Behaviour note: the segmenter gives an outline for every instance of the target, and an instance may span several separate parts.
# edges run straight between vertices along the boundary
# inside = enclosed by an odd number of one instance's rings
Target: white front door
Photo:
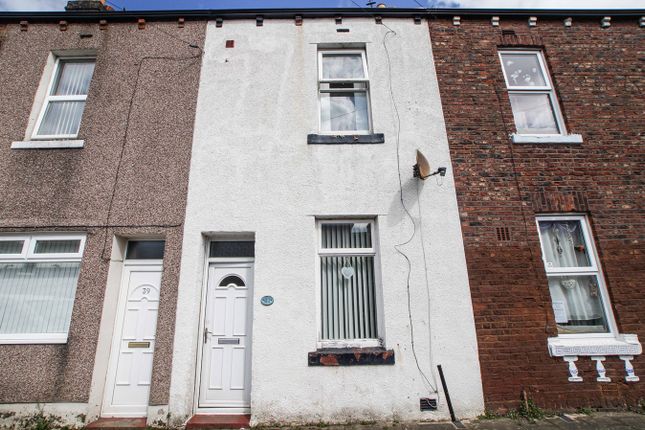
[[[211,263],[209,267],[204,325],[202,338],[203,342],[199,398],[199,408],[223,408],[230,412],[247,412],[250,405],[251,371],[251,307],[253,291],[253,262],[243,263]]]
[[[125,264],[124,268],[114,333],[102,412],[102,416],[112,416],[141,417],[146,416],[149,399],[160,289],[162,269],[161,264],[132,265]]]

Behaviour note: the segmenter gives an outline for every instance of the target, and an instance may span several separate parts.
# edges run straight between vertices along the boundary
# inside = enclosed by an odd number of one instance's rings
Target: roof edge
[[[307,18],[322,18],[340,15],[344,17],[371,17],[376,16],[396,18],[455,16],[472,17],[509,16],[524,17],[528,16],[549,17],[600,17],[604,16],[621,17],[634,17],[645,16],[645,9],[584,10],[580,9],[550,9],[546,10],[526,9],[480,9],[470,8],[456,9],[392,8],[373,8],[369,9],[349,8],[307,8],[303,9],[260,9],[192,10],[170,10],[156,11],[152,10],[134,11],[68,11],[26,12],[0,12],[0,21],[9,22],[24,20],[36,22],[44,22],[61,20],[80,21],[94,21],[100,19],[105,19],[111,21],[117,21],[141,18],[153,20],[167,20],[181,17],[187,19],[212,19],[216,18],[231,19],[247,19],[261,15],[266,19],[290,19],[297,15]]]

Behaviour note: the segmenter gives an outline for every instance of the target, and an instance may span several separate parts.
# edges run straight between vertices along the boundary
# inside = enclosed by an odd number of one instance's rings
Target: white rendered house
[[[183,422],[193,414],[251,414],[251,424],[449,419],[448,408],[436,367],[442,365],[457,417],[474,417],[483,411],[483,398],[470,293],[448,147],[427,25],[411,18],[335,17],[299,19],[231,19],[208,22],[196,116],[177,307],[169,411],[172,421]],[[412,176],[417,148],[425,154],[433,167],[447,166],[447,174],[422,181]],[[437,399],[438,410],[421,411],[420,399]]]

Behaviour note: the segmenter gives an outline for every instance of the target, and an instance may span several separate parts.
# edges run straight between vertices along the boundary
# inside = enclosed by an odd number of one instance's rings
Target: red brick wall
[[[643,382],[626,384],[622,360],[610,356],[605,363],[612,383],[597,383],[593,361],[582,356],[577,363],[585,382],[569,384],[566,363],[560,358],[550,358],[546,340],[557,333],[535,223],[535,214],[561,212],[588,214],[620,333],[636,333],[645,342],[644,234],[645,226],[643,214],[645,135],[645,29],[638,27],[638,17],[612,19],[611,28],[602,29],[599,18],[588,19],[574,18],[572,28],[565,28],[562,19],[539,19],[537,27],[528,28],[528,18],[502,18],[500,27],[492,27],[489,18],[462,17],[461,26],[453,26],[450,18],[430,20],[430,31],[452,156],[476,320],[483,382],[487,408],[494,410],[517,407],[523,389],[542,408],[603,407],[633,405],[645,396],[645,357],[637,357],[633,363]],[[568,131],[583,135],[583,144],[512,144],[508,135],[516,130],[497,52],[499,46],[542,47],[556,89]],[[511,241],[498,241],[495,227],[509,226]],[[514,30],[516,36],[502,35],[502,30]]]

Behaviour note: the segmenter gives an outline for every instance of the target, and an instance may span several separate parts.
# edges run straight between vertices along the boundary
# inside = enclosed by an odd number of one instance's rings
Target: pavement
[[[324,427],[324,430],[453,430],[457,429],[480,430],[645,430],[645,414],[640,414],[628,412],[595,412],[590,414],[565,414],[546,418],[531,422],[524,419],[497,418],[493,419],[480,419],[469,421],[464,421],[456,425],[450,422],[406,424],[395,424],[384,426],[366,424],[338,426],[331,425]],[[322,427],[298,427],[298,430],[318,430]],[[267,427],[262,430],[280,430],[280,427]]]

